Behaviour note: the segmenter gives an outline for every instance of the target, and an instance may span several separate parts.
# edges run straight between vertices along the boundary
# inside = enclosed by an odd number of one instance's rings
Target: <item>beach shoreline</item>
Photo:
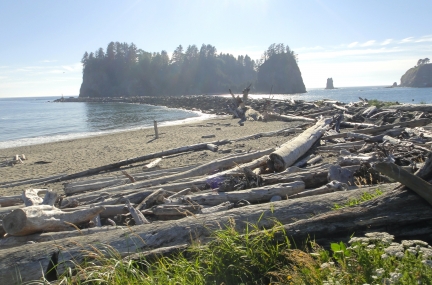
[[[29,179],[33,179],[62,174],[70,174],[113,163],[126,159],[174,148],[200,143],[227,139],[231,140],[256,133],[273,131],[298,126],[303,122],[288,122],[274,121],[270,122],[254,121],[246,121],[242,127],[238,123],[238,119],[227,116],[182,123],[174,125],[159,125],[159,138],[154,140],[154,131],[152,127],[94,136],[47,143],[0,149],[0,157],[11,160],[13,156],[24,154],[27,159],[24,163],[13,166],[0,167],[0,196],[21,194],[22,190],[29,188],[29,184],[7,188],[1,186],[7,183]],[[205,150],[187,153],[162,160],[159,168],[170,168],[207,162],[225,156],[230,153],[213,152],[209,150]],[[255,140],[248,140],[222,146],[221,149],[231,149],[231,153],[259,150],[280,146],[296,134],[292,134],[288,137],[281,136],[260,138]],[[150,162],[145,161],[121,168],[114,172],[102,173],[100,176],[121,175],[120,170],[126,170],[131,173],[142,172],[142,166]],[[34,188],[48,188],[63,194],[63,181],[45,186],[43,185],[34,186]],[[216,135],[212,138],[201,138],[209,135]]]

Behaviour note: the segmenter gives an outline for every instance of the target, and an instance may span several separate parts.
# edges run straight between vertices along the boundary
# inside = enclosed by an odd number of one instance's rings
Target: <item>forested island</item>
[[[253,60],[248,55],[235,57],[231,54],[218,53],[215,46],[203,44],[200,49],[195,45],[189,45],[185,50],[181,44],[173,51],[171,58],[167,51],[155,52],[148,52],[138,48],[132,43],[109,42],[106,51],[101,47],[95,52],[85,53],[82,59],[83,69],[83,80],[80,90],[80,97],[119,97],[142,96],[163,96],[213,94],[227,93],[228,89],[239,92],[251,83],[254,92],[263,93],[278,93],[289,94],[306,92],[300,70],[297,64],[296,54],[285,44],[271,44],[260,60]]]

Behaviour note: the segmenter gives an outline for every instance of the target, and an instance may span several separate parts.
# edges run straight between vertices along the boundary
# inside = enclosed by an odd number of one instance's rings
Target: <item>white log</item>
[[[58,231],[69,230],[72,228],[71,224],[79,224],[90,221],[95,216],[105,209],[101,206],[89,209],[70,212],[64,212],[52,206],[44,205],[36,205],[14,210],[3,219],[3,227],[8,234],[16,236],[21,236],[44,231],[46,232],[53,231]]]
[[[283,144],[279,149],[274,152],[270,154],[270,160],[273,168],[277,171],[282,171],[288,167],[294,164],[296,160],[307,152],[312,146],[324,133],[328,129],[331,119],[324,120],[320,120],[313,126],[304,131],[303,133],[291,140]]]
[[[32,206],[42,204],[43,200],[44,199],[38,196],[39,190],[40,189],[27,189],[22,191],[22,199],[26,207],[27,206]]]
[[[218,150],[218,146],[213,144],[207,144],[207,149],[212,150],[210,151],[217,152]]]
[[[287,115],[282,115],[274,113],[268,113],[267,115],[269,119],[271,119],[285,121],[289,122],[294,121],[301,121],[312,122],[316,122],[316,120],[314,119],[301,116]]]
[[[48,190],[45,195],[41,204],[44,205],[46,205],[53,206],[56,202],[58,198],[58,193],[54,192],[55,191]]]
[[[152,169],[157,167],[158,165],[162,160],[162,158],[158,158],[148,164],[147,164],[143,167],[143,171],[145,169]]]

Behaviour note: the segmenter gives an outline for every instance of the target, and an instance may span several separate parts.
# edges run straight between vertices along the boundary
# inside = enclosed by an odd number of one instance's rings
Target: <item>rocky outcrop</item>
[[[335,89],[333,84],[333,80],[332,78],[328,78],[327,81],[325,90],[326,89]]]
[[[405,87],[432,87],[432,64],[422,64],[415,67],[409,69],[401,78],[401,82],[400,86]]]

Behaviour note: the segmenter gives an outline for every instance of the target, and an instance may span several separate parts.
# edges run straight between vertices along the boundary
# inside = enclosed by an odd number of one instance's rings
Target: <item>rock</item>
[[[405,87],[432,87],[432,64],[422,64],[420,65],[419,65],[409,69],[401,78],[401,82],[400,86]]]
[[[327,81],[325,90],[326,89],[335,89],[333,84],[333,80],[332,78],[328,78]]]

